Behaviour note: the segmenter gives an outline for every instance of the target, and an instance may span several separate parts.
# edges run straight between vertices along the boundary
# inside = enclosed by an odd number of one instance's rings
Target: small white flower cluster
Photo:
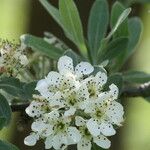
[[[31,103],[29,107],[27,107],[26,112],[29,116],[34,118],[34,121],[31,126],[32,130],[31,134],[25,138],[24,143],[27,145],[32,146],[36,144],[39,139],[43,139],[45,143],[45,149],[53,148],[57,150],[61,149],[65,149],[68,145],[77,144],[77,150],[91,150],[92,143],[95,143],[102,148],[107,149],[110,147],[111,143],[107,137],[115,134],[116,132],[113,126],[114,125],[120,126],[123,121],[123,115],[124,113],[122,105],[116,101],[118,97],[119,90],[115,84],[111,84],[108,91],[104,91],[104,88],[103,88],[107,81],[107,77],[106,73],[101,72],[97,72],[96,75],[91,75],[95,68],[87,62],[82,62],[78,64],[74,69],[73,65],[73,61],[70,57],[66,56],[62,56],[58,62],[58,72],[51,71],[45,79],[40,80],[37,84],[36,88],[39,92],[41,96],[36,96],[34,100]]]
[[[20,45],[16,45],[6,40],[2,40],[0,43],[0,73],[7,73],[5,74],[10,75],[12,76],[17,74],[20,69],[24,67],[28,64],[28,60],[25,54],[24,53],[24,48],[21,44],[21,47]]]

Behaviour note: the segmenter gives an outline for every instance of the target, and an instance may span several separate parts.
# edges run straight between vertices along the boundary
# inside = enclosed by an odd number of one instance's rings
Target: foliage
[[[88,22],[86,35],[84,32],[81,19],[76,5],[74,0],[59,0],[59,8],[55,7],[46,0],[39,0],[40,2],[57,23],[58,23],[63,30],[65,35],[77,48],[78,52],[73,50],[70,48],[65,48],[62,46],[64,42],[55,39],[59,44],[53,44],[51,37],[47,39],[38,37],[28,34],[21,36],[21,42],[24,47],[32,49],[31,58],[29,58],[30,65],[27,69],[22,72],[18,72],[18,76],[14,76],[12,77],[4,75],[3,65],[2,67],[0,63],[0,90],[4,92],[2,92],[0,92],[0,129],[8,126],[11,119],[11,109],[9,105],[13,103],[16,99],[21,103],[28,102],[32,99],[32,95],[36,93],[35,89],[37,77],[37,74],[42,74],[43,78],[46,75],[44,70],[56,70],[55,63],[56,60],[63,55],[66,55],[72,58],[75,66],[81,61],[85,60],[91,63],[94,67],[95,72],[93,73],[94,75],[99,71],[106,73],[107,69],[109,76],[108,81],[104,88],[104,89],[108,89],[108,85],[115,83],[119,88],[120,94],[125,86],[130,84],[133,85],[142,84],[150,81],[150,75],[146,73],[137,71],[130,71],[122,72],[123,67],[135,51],[140,39],[142,33],[143,27],[140,18],[132,16],[130,17],[131,8],[125,8],[130,6],[135,3],[141,3],[150,2],[150,0],[122,0],[118,1],[113,4],[110,13],[109,11],[108,0],[95,0],[91,8],[89,17]],[[0,149],[13,150],[18,150],[16,147],[10,144],[0,140]],[[10,94],[13,100],[11,101],[4,97],[2,93]],[[97,149],[94,145],[92,149]],[[0,54],[0,62],[2,57]],[[106,67],[105,71],[104,67]]]

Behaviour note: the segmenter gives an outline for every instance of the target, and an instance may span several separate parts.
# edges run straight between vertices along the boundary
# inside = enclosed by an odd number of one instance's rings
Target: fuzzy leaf
[[[46,0],[39,0],[39,1],[48,12],[53,18],[53,20],[54,18],[56,22],[61,26],[62,26],[62,24],[60,20],[60,15],[58,9],[56,8],[52,5]]]
[[[137,49],[135,49],[139,41],[142,31],[142,23],[140,19],[140,18],[135,17],[130,19],[129,20],[129,24],[128,22],[129,26],[129,34],[130,34],[129,38],[129,42],[126,55],[126,59],[130,57],[135,51]]]
[[[118,29],[120,25],[124,22],[130,13],[131,12],[131,8],[128,8],[124,10],[118,18],[117,22],[116,22],[108,36],[107,35],[106,39],[109,39],[113,36],[111,35],[115,35],[114,34]]]
[[[79,14],[76,6],[73,0],[59,0],[59,6],[61,21],[62,22],[64,31],[69,39],[76,44],[76,45],[79,49],[81,53],[83,56],[87,55],[87,48],[86,48],[84,39],[82,26]]]
[[[91,54],[93,58],[93,62],[94,61],[97,55],[97,53],[100,47],[101,41],[104,37],[106,33],[109,19],[109,15],[108,4],[106,0],[96,0],[93,5],[91,10],[89,19],[88,24],[88,39],[90,50],[90,54]]]
[[[43,39],[38,37],[26,34],[21,36],[21,40],[27,47],[31,47],[33,50],[38,51],[44,54],[50,58],[53,59],[58,59],[64,52],[64,50],[62,50],[51,45]]]
[[[0,89],[1,89],[15,97],[19,98],[23,100],[30,100],[32,98],[32,94],[36,93],[35,92],[34,90],[36,85],[36,82],[26,83],[20,82],[20,80],[13,77],[2,77],[4,78],[0,78]]]
[[[117,1],[117,2],[114,3],[112,8],[111,15],[111,28],[114,28],[118,20],[120,14],[123,13],[124,9],[125,11],[125,8],[121,3]],[[128,34],[128,20],[129,19],[125,18],[120,25],[114,34],[115,39],[117,37],[124,36],[128,36],[129,32]]]
[[[11,119],[11,110],[9,105],[8,102],[4,96],[0,94],[0,129],[4,128],[3,127],[8,125]]]
[[[113,41],[108,44],[108,46],[101,51],[101,55],[100,53],[99,56],[100,63],[106,60],[109,60],[110,61],[118,56],[122,53],[123,53],[123,50],[126,49],[128,42],[128,38],[124,37],[120,38],[118,38],[113,40]]]
[[[138,83],[143,83],[150,82],[150,74],[144,72],[136,71],[127,71],[129,72],[125,72],[123,75],[123,79],[125,82]]]
[[[17,147],[10,143],[0,140],[0,150],[19,150]]]

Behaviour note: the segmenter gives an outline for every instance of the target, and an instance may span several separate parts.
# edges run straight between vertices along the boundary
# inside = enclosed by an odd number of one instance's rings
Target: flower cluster
[[[103,88],[107,81],[107,77],[106,73],[100,71],[95,74],[97,75],[92,74],[94,71],[94,67],[90,63],[86,62],[80,62],[74,69],[73,61],[70,57],[66,56],[62,56],[58,62],[58,72],[51,71],[46,77],[38,82],[36,88],[39,91],[40,95],[35,95],[34,99],[26,110],[26,112],[29,116],[34,118],[34,121],[31,126],[32,130],[31,134],[25,138],[24,143],[27,145],[32,146],[36,144],[39,139],[43,139],[45,143],[45,149],[49,149],[53,147],[55,150],[61,149],[65,149],[68,145],[77,144],[77,150],[91,150],[92,142],[103,148],[106,149],[110,148],[111,143],[107,137],[115,134],[116,132],[114,128],[114,125],[120,126],[123,121],[123,115],[124,113],[122,105],[116,101],[118,97],[118,88],[115,84],[111,84],[108,91],[104,91],[104,88]]]
[[[17,75],[17,74],[20,70],[20,69],[24,67],[28,64],[28,60],[25,54],[24,53],[24,49],[23,45],[19,46],[21,45],[16,45],[6,40],[1,40],[0,45],[0,73],[7,73],[5,74],[13,76]]]

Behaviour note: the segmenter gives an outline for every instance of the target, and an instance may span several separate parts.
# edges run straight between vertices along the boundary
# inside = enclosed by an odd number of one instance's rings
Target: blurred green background
[[[40,4],[37,0],[0,0],[0,38],[6,38],[11,40],[13,39],[18,40],[20,36],[25,33],[30,33],[39,36],[43,36],[43,31],[49,31],[53,33],[68,43],[68,40],[64,38],[62,31],[54,21],[47,13]],[[150,110],[150,103],[140,98],[135,99],[124,99],[123,103],[125,107],[126,115],[124,126],[118,130],[117,134],[112,139],[112,145],[111,150],[150,150],[150,116],[149,118]],[[128,67],[135,69],[141,70],[150,73],[150,4],[143,4],[145,5],[137,4],[139,5],[134,5],[132,13],[138,15],[142,20],[144,25],[144,29],[139,46],[137,47],[137,51],[131,59],[129,60]],[[23,141],[24,137],[30,132],[30,127],[27,123],[23,127],[19,125],[21,113],[14,113],[11,125],[6,129],[6,128],[0,131],[0,136],[2,139],[6,139],[15,144],[22,150],[41,150],[43,146],[40,143],[36,146],[31,148],[23,145]],[[86,30],[87,19],[91,5],[94,0],[85,0],[79,1],[79,0],[75,2],[77,2],[80,13],[81,11],[81,16],[85,30]],[[53,5],[57,5],[57,1],[52,1]]]

